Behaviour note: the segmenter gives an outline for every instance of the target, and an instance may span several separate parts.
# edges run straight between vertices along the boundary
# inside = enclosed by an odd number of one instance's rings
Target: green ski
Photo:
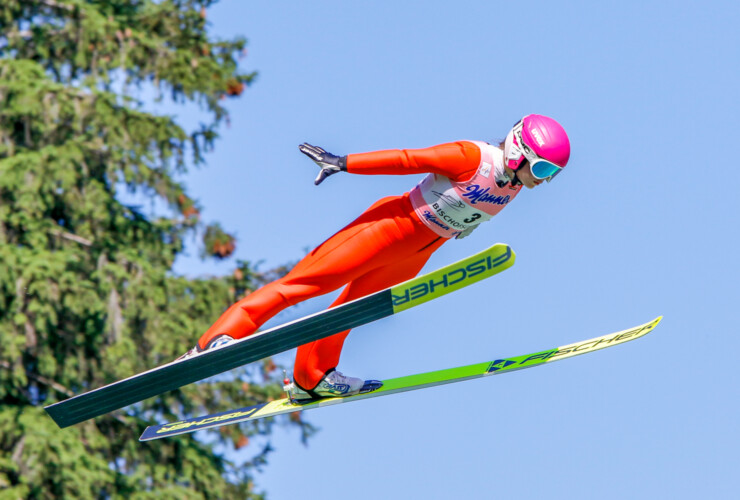
[[[515,260],[515,253],[506,244],[496,244],[488,249],[448,266],[373,294],[252,335],[193,357],[170,363],[45,407],[52,419],[62,428],[87,420],[181,387],[293,348],[303,344],[395,314],[494,275],[512,266]]]
[[[382,387],[375,391],[342,398],[329,398],[314,400],[301,404],[294,404],[287,398],[258,405],[185,420],[172,423],[147,427],[140,438],[141,442],[188,433],[199,430],[217,427],[288,413],[354,401],[489,376],[542,365],[551,362],[591,352],[616,345],[642,337],[652,331],[663,317],[659,317],[647,323],[627,330],[571,344],[534,353],[455,368],[385,380]]]

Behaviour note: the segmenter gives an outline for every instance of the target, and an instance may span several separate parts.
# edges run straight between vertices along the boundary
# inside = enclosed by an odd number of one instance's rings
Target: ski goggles
[[[545,180],[549,183],[563,168],[540,157],[524,142],[522,135],[523,123],[513,129],[514,133],[517,140],[518,148],[530,165],[532,175],[538,180]]]

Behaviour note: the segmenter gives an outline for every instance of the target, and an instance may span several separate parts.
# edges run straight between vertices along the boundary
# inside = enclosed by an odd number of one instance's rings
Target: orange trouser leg
[[[331,237],[300,261],[286,276],[262,287],[230,307],[198,341],[201,348],[205,348],[209,341],[221,334],[227,334],[235,338],[242,338],[255,332],[258,327],[282,310],[291,305],[338,289],[377,268],[381,268],[411,256],[438,239],[437,235],[423,225],[415,215],[407,196],[385,198],[378,201],[353,222]]]
[[[373,270],[349,283],[332,306],[333,307],[375,292],[412,278],[418,274],[431,255],[446,239],[441,238],[406,258]],[[294,369],[294,379],[302,388],[311,389],[318,384],[328,371],[337,367],[344,342],[350,331],[349,330],[303,345],[298,348]]]

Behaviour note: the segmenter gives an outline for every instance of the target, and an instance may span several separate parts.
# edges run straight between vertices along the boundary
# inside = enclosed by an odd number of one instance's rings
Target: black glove
[[[327,152],[322,148],[311,145],[307,143],[299,144],[299,150],[313,160],[321,169],[318,175],[314,181],[315,185],[319,185],[327,177],[341,171],[347,171],[347,156],[340,157]]]

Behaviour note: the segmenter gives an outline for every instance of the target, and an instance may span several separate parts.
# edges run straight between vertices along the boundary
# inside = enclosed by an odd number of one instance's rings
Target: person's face
[[[523,185],[527,188],[531,189],[535,187],[544,182],[544,179],[538,179],[533,176],[531,172],[531,168],[529,162],[525,161],[516,172],[518,178]]]

